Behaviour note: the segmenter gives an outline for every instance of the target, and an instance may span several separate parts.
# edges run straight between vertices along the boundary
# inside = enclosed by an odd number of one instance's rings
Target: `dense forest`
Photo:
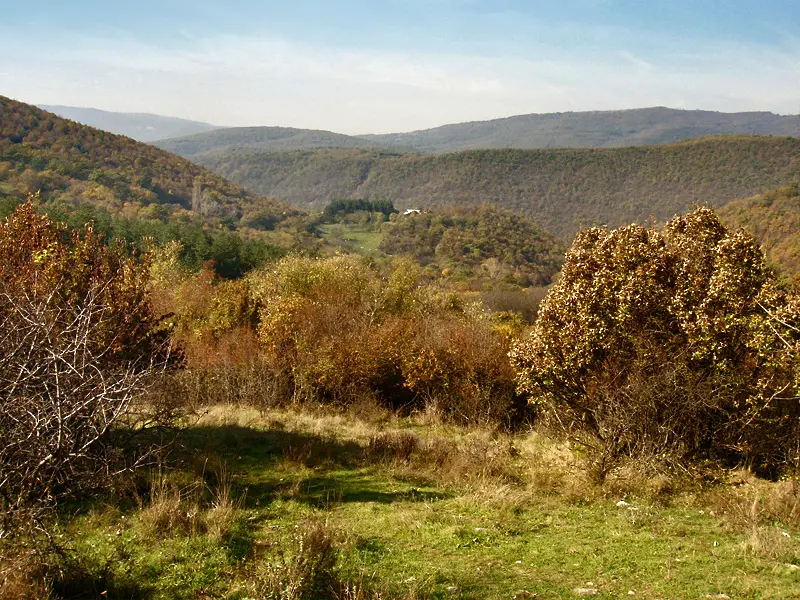
[[[581,227],[603,222],[611,226],[654,219],[663,221],[699,203],[719,207],[728,202],[787,184],[800,175],[800,141],[793,138],[735,136],[709,138],[663,146],[578,150],[479,150],[433,156],[382,151],[330,150],[283,152],[238,151],[204,156],[200,161],[215,171],[259,193],[273,195],[307,209],[321,210],[329,201],[346,198],[388,199],[401,209],[488,202],[536,219],[541,226],[566,239]]]
[[[440,270],[465,274],[473,278],[508,282],[523,288],[549,284],[562,264],[564,247],[553,236],[543,231],[531,220],[508,211],[489,206],[475,207],[453,207],[396,217],[383,228],[384,233],[379,249],[389,254],[410,256],[421,265],[433,265]]]

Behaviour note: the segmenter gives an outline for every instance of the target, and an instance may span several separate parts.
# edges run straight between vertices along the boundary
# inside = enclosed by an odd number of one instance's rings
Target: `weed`
[[[232,525],[236,521],[237,512],[243,504],[243,500],[234,500],[232,492],[232,484],[230,474],[223,464],[217,477],[217,485],[211,490],[212,496],[211,507],[203,515],[203,521],[208,535],[213,539],[220,540],[229,533]]]
[[[382,432],[375,435],[370,439],[367,449],[367,457],[373,460],[387,460],[402,463],[408,462],[413,454],[420,449],[420,441],[418,436],[414,432],[402,431],[392,431]]]
[[[783,563],[793,563],[800,557],[797,553],[790,535],[779,527],[773,526],[753,526],[743,544],[746,551],[766,559]]]
[[[250,583],[251,591],[261,597],[272,600],[336,600],[343,586],[335,572],[337,553],[333,534],[326,523],[315,520],[300,523],[298,531],[292,540],[294,548],[292,554],[280,551],[274,561],[260,564],[256,566],[253,579]]]
[[[200,485],[196,484],[183,489],[171,482],[161,474],[153,478],[150,495],[150,504],[141,512],[141,520],[143,531],[152,538],[159,538],[174,535],[194,535],[204,530],[199,501]]]

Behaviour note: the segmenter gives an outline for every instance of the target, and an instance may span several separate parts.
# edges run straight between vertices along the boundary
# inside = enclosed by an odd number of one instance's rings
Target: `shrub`
[[[147,293],[148,265],[127,256],[120,246],[107,247],[88,225],[83,235],[66,233],[64,229],[35,213],[30,203],[25,203],[0,226],[0,438],[0,511],[7,529],[16,515],[34,514],[58,498],[105,484],[117,464],[117,453],[111,439],[114,425],[125,415],[132,401],[149,387],[151,376],[165,365],[169,357],[168,332],[157,330]]]
[[[780,286],[752,239],[743,232],[728,232],[709,208],[701,208],[672,220],[662,231],[633,225],[615,230],[593,228],[579,233],[567,255],[561,278],[543,301],[533,334],[516,344],[511,353],[521,389],[538,397],[541,404],[551,400],[557,417],[571,432],[590,437],[602,456],[601,476],[625,455],[668,454],[681,459],[721,459],[771,470],[794,465],[800,408],[797,401],[800,306],[796,297]]]
[[[509,346],[507,338],[497,332],[490,321],[480,316],[466,317],[443,312],[438,314],[429,315],[422,319],[424,326],[414,328],[399,358],[405,386],[422,400],[427,409],[454,421],[466,424],[486,424],[503,423],[510,426],[520,420],[520,401],[525,402],[515,391],[514,374],[507,356]]]
[[[469,304],[458,294],[443,294],[418,286],[419,269],[406,260],[394,262],[391,272],[384,278],[355,256],[339,256],[322,260],[300,257],[285,258],[273,269],[248,278],[260,309],[257,330],[265,362],[285,381],[295,401],[308,399],[348,403],[371,394],[394,408],[411,409],[430,407],[443,417],[464,422],[508,421],[516,399],[514,375],[507,357],[509,323],[499,327],[475,304]]]

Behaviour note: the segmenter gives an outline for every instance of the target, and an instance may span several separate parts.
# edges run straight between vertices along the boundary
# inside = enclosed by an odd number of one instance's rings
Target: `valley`
[[[584,128],[577,112],[383,137],[272,127],[219,129],[148,145],[0,96],[0,435],[0,599],[400,600],[490,598],[795,598],[800,588],[800,509],[797,456],[800,319],[800,143],[789,121],[762,112],[739,117],[664,111],[589,113],[604,119]],[[657,117],[675,119],[687,135],[717,133],[708,127],[774,126],[779,135],[732,134],[686,140],[649,122]],[[576,143],[570,148],[507,148],[494,145],[540,143],[538,135]],[[606,129],[634,116],[642,127],[614,139]],[[541,133],[526,132],[520,121],[540,124]],[[544,129],[557,120],[564,138]]]

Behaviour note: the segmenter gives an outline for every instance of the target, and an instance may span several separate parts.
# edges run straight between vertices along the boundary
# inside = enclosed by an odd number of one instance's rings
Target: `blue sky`
[[[0,57],[0,94],[37,104],[62,104],[180,116],[225,125],[279,125],[327,129],[349,133],[405,131],[448,123],[536,112],[616,109],[658,105],[728,111],[757,110],[800,114],[800,4],[797,0],[747,1],[569,0],[546,2],[511,0],[360,0],[272,2],[239,0],[47,1],[35,3],[14,2],[4,7],[0,28],[4,51]]]

